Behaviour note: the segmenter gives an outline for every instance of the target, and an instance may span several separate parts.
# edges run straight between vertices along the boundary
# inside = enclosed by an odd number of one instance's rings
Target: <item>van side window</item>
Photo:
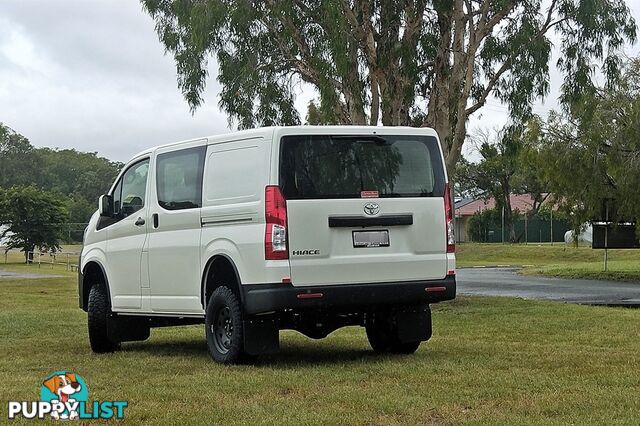
[[[158,202],[161,207],[167,210],[178,210],[202,207],[202,183],[206,146],[202,146],[157,155],[157,173],[156,177]]]
[[[145,200],[146,187],[149,165],[149,160],[146,159],[130,167],[124,174],[114,190],[113,199],[114,197],[114,210],[117,217],[122,218],[126,217],[138,211],[144,206]]]

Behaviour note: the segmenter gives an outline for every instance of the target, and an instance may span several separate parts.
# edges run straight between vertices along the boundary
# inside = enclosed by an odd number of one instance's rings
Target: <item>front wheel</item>
[[[212,358],[219,363],[228,364],[236,363],[241,360],[243,353],[243,336],[242,313],[240,304],[235,294],[227,287],[223,286],[217,288],[210,297],[207,306],[205,317],[205,329],[208,351]]]
[[[90,345],[93,352],[99,353],[112,352],[116,350],[120,347],[120,342],[112,340],[109,336],[108,329],[108,321],[111,314],[110,305],[106,291],[103,285],[99,283],[92,286],[89,293],[88,306],[88,330]]]

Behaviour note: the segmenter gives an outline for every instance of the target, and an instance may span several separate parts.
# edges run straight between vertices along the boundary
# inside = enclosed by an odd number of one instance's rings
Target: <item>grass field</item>
[[[38,400],[40,382],[52,372],[66,368],[83,376],[90,390],[90,400],[129,400],[126,416],[127,423],[182,424],[240,423],[333,424],[457,424],[461,423],[558,424],[624,423],[637,425],[640,420],[640,310],[589,307],[503,298],[458,298],[455,302],[434,305],[434,337],[413,356],[375,356],[370,350],[362,329],[345,328],[318,342],[292,332],[282,332],[282,353],[261,359],[257,365],[223,367],[212,362],[207,355],[202,326],[156,329],[147,342],[124,344],[122,352],[101,355],[91,354],[87,339],[85,314],[77,307],[75,281],[69,276],[36,280],[0,279],[0,334],[2,353],[0,360],[0,398],[3,402],[0,418],[6,418],[7,400]]]
[[[608,272],[603,271],[603,260],[604,252],[600,250],[594,250],[589,247],[575,247],[558,244],[551,245],[493,244],[464,243],[456,246],[456,258],[458,267],[508,265],[525,266],[522,271],[525,274],[532,274],[576,278],[608,279],[630,281],[640,281],[640,250],[609,250]]]

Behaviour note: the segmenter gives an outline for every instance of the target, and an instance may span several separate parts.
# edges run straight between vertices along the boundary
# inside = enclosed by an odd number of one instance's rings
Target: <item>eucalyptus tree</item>
[[[277,124],[297,124],[301,120],[294,104],[297,86],[301,81],[310,85],[318,92],[320,111],[325,120],[343,124],[423,125],[434,127],[440,134],[448,168],[452,170],[461,154],[468,118],[482,109],[490,95],[507,104],[514,119],[529,115],[532,100],[548,93],[552,42],[562,53],[557,65],[564,77],[562,100],[569,106],[593,86],[592,79],[595,70],[599,66],[607,79],[614,79],[618,71],[620,50],[627,41],[635,41],[636,27],[624,0],[140,0],[154,20],[160,40],[176,60],[179,87],[193,110],[201,104],[211,56],[218,66],[217,78],[221,85],[219,105],[240,128]]]
[[[575,227],[591,219],[602,217],[603,200],[615,200],[611,214],[613,220],[636,221],[640,219],[640,125],[640,59],[634,59],[625,65],[622,77],[614,86],[598,88],[583,99],[582,103],[574,108],[572,113],[553,113],[546,121],[534,120],[526,135],[531,142],[539,144],[543,161],[541,171],[549,189],[569,214]]]
[[[37,148],[32,145],[28,138],[16,132],[0,122],[0,188],[22,187],[35,186],[36,188],[61,194],[67,201],[70,222],[87,222],[95,210],[98,197],[106,191],[123,165],[118,162],[114,162],[90,152],[81,152],[74,149],[54,149],[43,147]]]

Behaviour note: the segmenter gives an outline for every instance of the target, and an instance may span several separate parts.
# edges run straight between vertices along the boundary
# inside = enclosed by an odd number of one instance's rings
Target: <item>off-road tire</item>
[[[243,328],[243,318],[241,305],[237,297],[229,287],[221,286],[216,289],[210,297],[208,301],[205,317],[205,332],[208,350],[211,357],[217,362],[224,364],[233,364],[243,362],[246,357],[244,353]]]
[[[111,340],[108,335],[108,319],[111,314],[110,303],[105,289],[103,285],[98,283],[93,285],[90,290],[88,302],[88,330],[90,345],[93,352],[98,353],[112,352],[116,350],[120,347],[120,342]]]

